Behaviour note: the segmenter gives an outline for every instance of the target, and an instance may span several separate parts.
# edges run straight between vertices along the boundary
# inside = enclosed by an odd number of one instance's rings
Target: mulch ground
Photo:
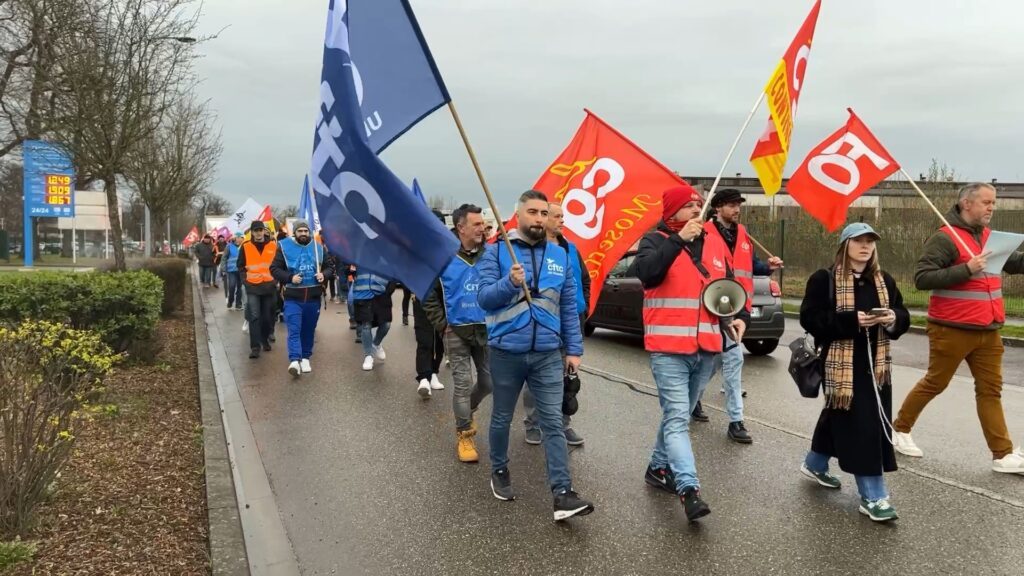
[[[118,406],[116,414],[98,414],[78,428],[75,452],[58,480],[56,495],[40,510],[38,526],[27,539],[39,545],[33,561],[13,568],[10,574],[89,575],[167,574],[181,575],[209,574],[208,537],[201,424],[191,294],[185,297],[185,310],[159,323],[158,336],[162,348],[154,364],[118,368],[107,380],[108,394],[104,402]]]

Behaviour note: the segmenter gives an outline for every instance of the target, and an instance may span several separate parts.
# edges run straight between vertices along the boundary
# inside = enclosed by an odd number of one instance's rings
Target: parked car
[[[585,334],[590,336],[597,327],[641,335],[644,329],[642,316],[644,289],[636,275],[634,263],[636,252],[628,252],[611,270],[602,288],[596,308],[584,327]],[[777,347],[785,328],[780,286],[776,281],[766,276],[755,276],[750,326],[744,335],[743,344],[751,355],[766,355],[772,353]]]

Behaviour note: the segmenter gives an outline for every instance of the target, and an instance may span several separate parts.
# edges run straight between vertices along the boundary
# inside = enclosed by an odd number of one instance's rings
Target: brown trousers
[[[966,360],[975,381],[975,392],[977,412],[986,441],[995,460],[1012,453],[1013,447],[1008,431],[1001,402],[1002,379],[1001,366],[1004,347],[998,330],[968,330],[945,326],[930,322],[926,325],[929,342],[929,364],[927,374],[915,386],[905,398],[897,418],[893,423],[895,431],[909,433],[926,405],[935,397],[945,390],[962,361]]]

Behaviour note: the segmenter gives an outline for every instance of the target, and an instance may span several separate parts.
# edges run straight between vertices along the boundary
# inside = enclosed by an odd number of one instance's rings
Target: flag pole
[[[713,197],[716,191],[723,174],[742,137],[755,114],[766,96],[765,92],[762,90],[758,98],[745,121],[739,133],[736,137],[715,179],[706,199],[700,215],[701,220],[705,219]]]
[[[502,219],[499,213],[495,202],[483,175],[482,171],[456,109],[453,101],[449,99],[448,106],[450,111],[473,166],[484,192],[490,208],[498,224],[499,229],[503,242],[511,257],[514,264],[518,265],[519,263],[510,241]],[[532,303],[530,292],[528,287],[524,284],[523,289],[527,302]]]
[[[909,174],[900,166],[900,172],[909,181],[911,185],[924,200],[944,224],[952,230],[952,227],[947,220],[920,188]],[[960,235],[957,234],[953,234],[967,253],[971,255],[972,258],[976,256]]]
[[[752,235],[751,236],[748,229],[747,234],[748,238],[760,249],[770,258],[776,257],[768,250],[755,238]]]

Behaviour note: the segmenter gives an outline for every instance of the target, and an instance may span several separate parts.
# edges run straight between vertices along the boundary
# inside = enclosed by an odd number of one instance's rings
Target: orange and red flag
[[[596,304],[608,272],[640,237],[656,225],[662,217],[661,192],[680,184],[682,179],[590,111],[585,109],[587,115],[571,142],[534,184],[534,189],[545,193],[551,202],[560,204],[563,209],[565,224],[563,231],[565,238],[576,245],[586,264],[586,272],[591,278],[591,312]]]
[[[797,105],[804,83],[804,79],[820,7],[820,0],[817,0],[794,39],[775,69],[764,90],[770,113],[770,118],[766,129],[755,145],[750,161],[766,194],[770,197],[780,190],[784,168],[786,164]]]
[[[787,192],[811,215],[830,231],[835,231],[846,219],[849,206],[858,197],[899,169],[899,165],[851,109],[847,109],[850,115],[846,125],[831,135],[810,152],[808,156],[788,181]]]
[[[199,236],[197,227],[193,226],[192,228],[184,239],[182,243],[186,249],[199,240]]]

